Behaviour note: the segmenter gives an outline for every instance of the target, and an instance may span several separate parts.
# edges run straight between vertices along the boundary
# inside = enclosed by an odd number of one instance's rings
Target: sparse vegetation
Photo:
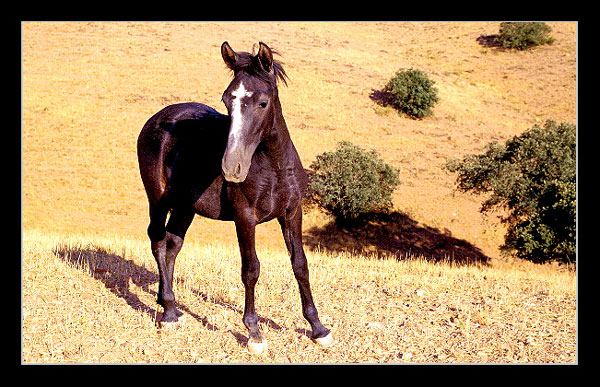
[[[545,22],[502,22],[500,27],[498,40],[504,48],[508,48],[522,50],[528,49],[538,45],[550,44],[554,42],[554,38],[550,36],[551,29]]]
[[[391,196],[394,189],[400,182],[398,178],[399,171],[384,161],[375,150],[365,150],[349,142],[340,142],[335,152],[325,152],[317,156],[315,160],[310,167],[314,172],[309,187],[309,191],[320,205],[330,211],[341,221],[355,219],[362,214],[374,211],[387,211],[393,206]]]
[[[437,90],[434,86],[434,81],[430,80],[423,71],[416,69],[410,69],[406,70],[399,70],[391,80],[384,87],[383,92],[391,94],[390,103],[397,109],[412,117],[420,118],[432,115],[432,108],[439,100],[437,94]]]
[[[502,145],[495,142],[488,144],[484,154],[467,156],[461,160],[451,160],[445,165],[450,172],[458,172],[457,183],[460,190],[465,192],[469,191],[479,194],[492,193],[482,206],[481,211],[486,212],[498,207],[505,208],[510,212],[502,220],[509,225],[504,248],[520,257],[536,262],[555,260],[567,263],[575,263],[576,256],[576,127],[568,123],[559,124],[549,119],[543,127],[535,126],[518,136],[514,137]]]

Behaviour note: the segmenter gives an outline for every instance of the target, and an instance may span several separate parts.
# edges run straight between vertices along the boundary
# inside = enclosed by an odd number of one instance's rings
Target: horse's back
[[[180,181],[185,181],[195,174],[188,168],[194,166],[200,171],[207,171],[211,175],[218,171],[228,132],[229,124],[229,117],[204,104],[187,102],[167,106],[155,114],[146,122],[139,135],[137,145],[138,160],[141,176],[151,205],[161,199],[173,176],[174,169]]]
[[[196,123],[196,128],[201,128],[219,121],[224,121],[228,119],[228,116],[221,114],[209,106],[199,103],[189,102],[170,105],[165,107],[148,119],[143,128],[139,137],[138,142],[146,137],[150,135],[155,135],[164,136],[168,133],[173,134],[173,129],[178,125],[184,122],[189,121]]]

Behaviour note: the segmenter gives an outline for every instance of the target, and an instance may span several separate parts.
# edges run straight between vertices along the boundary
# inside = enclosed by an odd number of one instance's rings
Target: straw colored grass
[[[23,362],[28,363],[113,363],[212,362],[319,363],[387,362],[450,363],[572,363],[576,361],[576,278],[573,271],[539,266],[523,267],[458,266],[445,262],[434,263],[415,257],[402,261],[371,256],[315,252],[309,253],[311,283],[322,320],[331,329],[336,340],[335,346],[324,350],[310,340],[310,327],[301,315],[300,298],[287,255],[266,249],[257,251],[262,265],[256,293],[256,303],[262,331],[269,342],[268,353],[254,357],[247,352],[247,332],[241,321],[243,294],[237,245],[218,246],[187,241],[177,260],[175,279],[175,291],[183,325],[174,330],[159,330],[155,323],[162,310],[155,302],[158,285],[158,276],[148,242],[113,236],[65,235],[26,231],[23,238]]]

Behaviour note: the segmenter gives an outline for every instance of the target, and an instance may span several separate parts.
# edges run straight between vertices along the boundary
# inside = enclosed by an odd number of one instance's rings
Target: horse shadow
[[[447,262],[457,264],[488,264],[490,258],[483,253],[479,248],[464,240],[453,237],[448,229],[441,230],[426,225],[422,225],[404,213],[395,211],[388,213],[379,213],[375,212],[364,214],[354,221],[345,223],[333,221],[322,227],[314,227],[305,231],[303,237],[305,245],[312,250],[322,250],[334,252],[346,252],[366,254],[373,254],[380,258],[394,257],[399,260],[420,258],[434,262]]]
[[[86,272],[95,279],[103,283],[106,288],[112,293],[126,301],[129,306],[136,311],[147,314],[157,324],[162,314],[152,305],[146,305],[131,289],[131,283],[154,297],[159,295],[149,287],[159,281],[159,275],[137,264],[132,260],[126,259],[120,255],[112,253],[101,247],[90,245],[83,247],[59,246],[54,249],[54,254],[65,262]],[[209,330],[216,331],[220,329],[208,321],[207,317],[203,317],[192,311],[185,304],[176,301],[176,307],[179,312],[179,316],[183,315],[182,311],[188,314]],[[215,300],[199,290],[192,290],[199,298],[206,302],[210,302],[234,311],[241,315],[244,311],[233,305],[221,300]],[[247,345],[248,337],[238,332],[228,330],[242,346]],[[259,321],[275,330],[281,330],[280,326],[271,320],[259,316]]]

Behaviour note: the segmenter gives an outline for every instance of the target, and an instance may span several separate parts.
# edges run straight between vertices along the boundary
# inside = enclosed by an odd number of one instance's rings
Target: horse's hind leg
[[[178,321],[178,312],[175,306],[175,297],[172,285],[175,261],[178,254],[183,244],[185,234],[193,219],[194,213],[190,211],[173,210],[166,228],[164,231],[164,237],[159,240],[152,240],[152,252],[158,265],[159,273],[159,289],[157,302],[164,307],[164,314],[159,322],[162,325],[166,323],[174,323]]]
[[[169,211],[169,208],[164,199],[162,200],[150,201],[150,223],[147,229],[147,233],[152,243],[159,241],[164,239],[166,231],[165,226],[166,219]]]

